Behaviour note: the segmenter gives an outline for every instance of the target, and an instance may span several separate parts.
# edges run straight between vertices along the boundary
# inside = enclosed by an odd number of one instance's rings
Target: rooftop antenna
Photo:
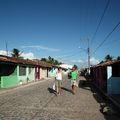
[[[9,43],[5,42],[6,50],[6,54],[8,57],[8,44]]]

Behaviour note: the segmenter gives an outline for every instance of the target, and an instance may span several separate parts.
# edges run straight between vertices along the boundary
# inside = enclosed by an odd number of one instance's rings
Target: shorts
[[[77,86],[77,82],[75,80],[71,80],[71,86],[75,85],[76,86]]]
[[[55,86],[60,87],[61,87],[62,81],[63,80],[55,80]]]

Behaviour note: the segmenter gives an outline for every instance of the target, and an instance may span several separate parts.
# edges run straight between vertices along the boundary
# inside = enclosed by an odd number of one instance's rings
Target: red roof
[[[120,60],[118,61],[109,61],[99,64],[98,64],[94,66],[92,67],[94,67],[107,66],[116,65],[120,65]]]
[[[51,67],[53,66],[48,63],[40,61],[29,60],[27,59],[28,60],[23,59],[19,59],[17,58],[11,57],[0,55],[0,62],[11,63],[18,64],[31,65],[38,66],[47,67]]]

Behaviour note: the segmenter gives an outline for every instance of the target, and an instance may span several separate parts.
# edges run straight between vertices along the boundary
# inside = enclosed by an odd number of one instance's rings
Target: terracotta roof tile
[[[95,67],[106,66],[115,65],[115,64],[118,65],[119,64],[120,66],[120,60],[118,61],[110,61],[99,64],[98,64],[92,67]]]
[[[50,64],[39,60],[39,61],[32,60],[28,60],[27,58],[27,60],[23,59],[20,59],[6,56],[0,55],[0,62],[4,62],[7,63],[5,62],[10,63],[20,64],[29,65],[33,65],[45,67],[52,67],[52,65]]]

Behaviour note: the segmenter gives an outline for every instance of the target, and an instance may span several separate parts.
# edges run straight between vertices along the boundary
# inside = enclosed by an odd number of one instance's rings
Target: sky
[[[90,53],[90,58],[91,64],[96,64],[103,60],[106,55],[109,54],[115,58],[120,55],[120,25],[119,26],[120,18],[120,0],[110,0],[108,4],[108,0],[0,0],[0,54],[6,54],[6,45],[7,43],[7,48],[9,55],[13,48],[19,49],[22,53],[21,55],[25,57],[25,58],[34,59],[46,58],[50,56],[62,62],[69,64],[76,64],[79,66],[87,66],[87,53],[88,43],[89,41]],[[115,29],[115,27],[118,23],[118,25]],[[106,9],[107,2],[108,5]],[[95,33],[96,29],[98,31]],[[97,28],[98,25],[98,30]]]

